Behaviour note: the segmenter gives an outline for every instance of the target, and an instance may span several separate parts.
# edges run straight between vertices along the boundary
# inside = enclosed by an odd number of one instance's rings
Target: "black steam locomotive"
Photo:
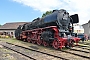
[[[68,41],[67,37],[64,37],[64,34],[68,35],[72,35],[73,31],[73,23],[77,23],[79,22],[78,15],[79,14],[75,14],[70,16],[68,12],[66,10],[62,9],[60,10],[53,10],[53,13],[42,18],[37,18],[32,21],[32,22],[24,24],[25,25],[21,25],[16,29],[15,33],[15,37],[18,39],[19,39],[30,42],[35,43],[37,43],[39,45],[43,44],[45,46],[51,45],[56,49],[61,48],[68,45],[68,43],[67,39]],[[79,41],[79,39],[75,37],[70,39],[72,40],[71,41],[78,43],[76,42]]]

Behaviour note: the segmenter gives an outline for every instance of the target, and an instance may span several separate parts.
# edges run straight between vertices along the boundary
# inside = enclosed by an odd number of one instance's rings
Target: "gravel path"
[[[31,60],[27,58],[11,50],[5,49],[1,44],[0,47],[0,60]]]
[[[58,50],[56,50],[50,47],[47,47],[39,46],[35,44],[23,42],[22,44],[23,44],[27,45],[28,46],[25,46],[24,47],[25,47],[28,48],[29,50],[18,47],[17,47],[14,45],[10,45],[4,42],[0,42],[0,44],[2,44],[11,48],[18,51],[31,57],[38,60],[66,60],[64,59],[71,60],[90,60],[90,50],[88,49],[83,49],[83,48],[78,46],[77,48],[77,46],[70,49]],[[36,52],[31,50],[30,49],[31,49],[35,50],[40,52]],[[23,45],[19,44],[18,45],[23,47],[23,46]],[[13,56],[14,58],[15,53]],[[28,45],[27,44],[29,44],[29,47]],[[87,48],[89,47],[84,47]],[[40,53],[41,52],[43,53]],[[46,53],[47,53],[47,54],[46,55]],[[11,53],[11,55],[12,55],[12,54]],[[21,54],[21,56],[22,56],[22,55]],[[24,55],[24,57],[25,57],[25,56]],[[16,56],[16,58],[17,58],[17,57]],[[18,59],[19,59],[19,58],[18,57]],[[30,59],[30,58],[29,57],[29,59]]]

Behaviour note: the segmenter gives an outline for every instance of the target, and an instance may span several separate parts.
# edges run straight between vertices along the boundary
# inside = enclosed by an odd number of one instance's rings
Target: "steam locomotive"
[[[39,45],[49,46],[49,45],[55,48],[56,49],[60,49],[58,48],[62,49],[64,47],[68,47],[66,46],[72,47],[74,44],[75,43],[77,44],[78,43],[80,39],[74,36],[72,36],[73,32],[73,27],[74,29],[73,25],[74,23],[78,23],[79,21],[78,14],[70,15],[69,14],[66,10],[62,9],[58,10],[53,10],[53,12],[49,15],[46,16],[42,18],[37,18],[35,19],[31,22],[27,23],[23,25],[20,25],[15,31],[15,35],[16,39],[17,39],[30,42],[33,43],[37,43]],[[66,36],[71,35],[71,37],[69,40],[68,37]]]

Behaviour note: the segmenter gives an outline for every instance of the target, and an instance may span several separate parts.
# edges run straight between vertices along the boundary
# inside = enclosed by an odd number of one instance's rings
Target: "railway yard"
[[[56,50],[50,46],[50,47],[39,46],[39,45],[26,42],[20,41],[21,40],[11,39],[1,39],[0,37],[0,60],[90,60],[90,40],[86,41],[85,41],[83,44],[80,40],[79,45],[69,49],[65,48],[64,48],[61,50],[57,49],[59,50]]]

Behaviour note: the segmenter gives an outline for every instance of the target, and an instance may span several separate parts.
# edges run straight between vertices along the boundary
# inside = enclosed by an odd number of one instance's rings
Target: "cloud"
[[[88,22],[90,18],[90,11],[89,13],[90,9],[90,2],[89,4],[90,0],[12,0],[14,1],[22,4],[23,5],[29,6],[30,7],[34,9],[35,10],[39,10],[37,11],[44,12],[49,10],[58,9],[63,9],[67,10],[70,14],[75,14],[75,13],[79,14],[80,25],[81,24],[83,24]]]
[[[12,0],[18,2],[24,5],[31,7],[35,10],[40,10],[38,11],[44,12],[48,10],[50,10],[56,7],[56,8],[60,5],[59,0]]]

